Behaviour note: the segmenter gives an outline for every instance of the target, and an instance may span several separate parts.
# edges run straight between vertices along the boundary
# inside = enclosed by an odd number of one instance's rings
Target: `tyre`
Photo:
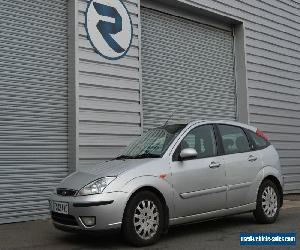
[[[263,181],[259,189],[257,199],[256,209],[253,214],[258,223],[267,224],[275,222],[279,214],[281,197],[277,187],[271,180],[267,180]]]
[[[141,191],[134,195],[129,201],[126,207],[123,218],[122,227],[122,234],[126,241],[138,247],[149,245],[156,243],[159,239],[163,231],[163,215],[163,208],[162,204],[160,200],[154,193],[147,191]]]

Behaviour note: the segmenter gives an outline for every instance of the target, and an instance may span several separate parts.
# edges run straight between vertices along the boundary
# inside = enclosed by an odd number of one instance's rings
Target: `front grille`
[[[58,188],[57,190],[57,194],[63,196],[75,196],[77,192],[77,190],[67,189],[62,188]]]
[[[52,220],[58,223],[65,225],[78,226],[78,224],[74,216],[61,214],[54,212],[51,213]]]

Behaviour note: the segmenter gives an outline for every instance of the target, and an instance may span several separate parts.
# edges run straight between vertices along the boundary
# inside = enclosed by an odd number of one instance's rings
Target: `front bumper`
[[[67,215],[51,212],[52,220],[55,226],[60,229],[68,231],[79,230],[94,231],[98,230],[102,230],[119,229],[121,226],[123,214],[128,198],[127,193],[123,192],[114,192],[112,193],[106,193],[95,195],[73,197],[67,196],[61,196],[56,194],[52,194],[49,200],[50,204],[50,211],[52,208],[51,203],[54,201],[59,202],[63,202],[68,203],[69,210],[69,214]],[[89,217],[96,217],[96,223],[94,226],[90,227],[85,226],[81,219],[82,216]]]

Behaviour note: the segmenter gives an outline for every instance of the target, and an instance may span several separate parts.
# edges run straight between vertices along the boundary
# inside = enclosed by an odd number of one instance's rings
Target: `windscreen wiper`
[[[115,158],[116,160],[129,159],[134,159],[134,157],[132,156],[125,155],[121,155]]]
[[[156,154],[146,153],[139,155],[133,157],[133,159],[137,159],[148,158],[160,158],[161,156]]]

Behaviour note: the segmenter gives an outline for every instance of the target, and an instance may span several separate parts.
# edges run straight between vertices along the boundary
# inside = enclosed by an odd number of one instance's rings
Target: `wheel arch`
[[[167,232],[169,225],[169,208],[167,204],[166,200],[163,194],[156,188],[152,186],[148,185],[140,187],[133,192],[130,196],[126,204],[123,214],[123,219],[127,208],[127,206],[131,199],[138,193],[144,191],[148,191],[153,193],[158,197],[161,202],[163,206],[164,214],[164,230],[162,231]]]

